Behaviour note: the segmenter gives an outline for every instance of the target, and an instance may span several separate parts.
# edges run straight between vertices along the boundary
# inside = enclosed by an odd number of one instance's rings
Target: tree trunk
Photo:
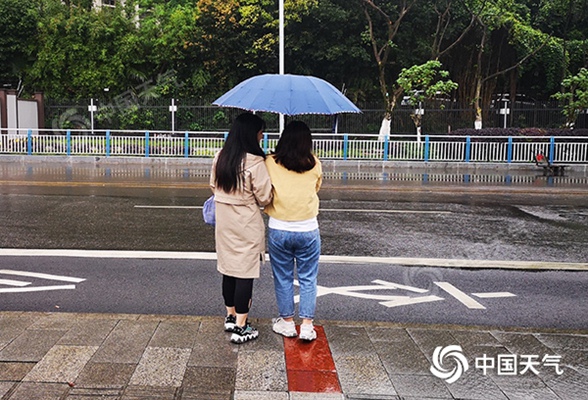
[[[482,129],[483,125],[482,117],[481,98],[481,94],[483,81],[482,72],[483,57],[486,39],[487,32],[487,28],[485,24],[484,24],[479,17],[477,20],[482,28],[482,36],[480,42],[480,46],[478,50],[477,59],[477,63],[475,73],[475,87],[474,100],[475,114],[474,129]]]

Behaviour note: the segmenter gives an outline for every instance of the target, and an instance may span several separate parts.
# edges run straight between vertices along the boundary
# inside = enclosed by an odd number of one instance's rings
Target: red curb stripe
[[[311,342],[304,341],[297,338],[284,338],[285,357],[289,391],[323,393],[341,393],[341,390],[336,369],[325,333],[322,326],[314,326],[317,333],[317,339]]]

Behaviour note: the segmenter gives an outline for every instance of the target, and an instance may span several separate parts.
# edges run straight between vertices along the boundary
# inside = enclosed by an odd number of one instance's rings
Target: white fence
[[[382,141],[375,135],[347,134],[313,135],[314,150],[318,157],[326,159],[405,161],[523,163],[532,162],[535,155],[541,152],[553,163],[569,163],[588,164],[588,137],[474,137],[439,135],[425,135],[422,141],[405,136],[392,136]],[[50,155],[124,157],[166,157],[209,158],[222,148],[227,133],[220,132],[191,132],[173,133],[169,131],[146,132],[142,131],[90,131],[86,130],[70,131],[36,131],[28,130],[13,134],[0,134],[0,154]],[[273,150],[279,137],[276,133],[265,133],[262,146],[266,152]]]

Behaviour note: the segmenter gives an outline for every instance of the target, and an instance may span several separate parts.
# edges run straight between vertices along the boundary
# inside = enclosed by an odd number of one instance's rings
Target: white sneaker
[[[280,317],[272,320],[273,324],[273,332],[277,333],[286,337],[294,337],[298,335],[296,330],[294,321],[287,322],[282,318]]]
[[[315,340],[317,337],[316,330],[315,332],[313,324],[301,324],[300,327],[300,333],[299,338],[303,340],[310,341]]]

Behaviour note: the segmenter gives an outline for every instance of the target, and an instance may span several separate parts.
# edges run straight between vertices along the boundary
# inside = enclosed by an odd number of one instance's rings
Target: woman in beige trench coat
[[[265,163],[265,155],[259,144],[266,124],[260,117],[250,113],[243,113],[236,118],[230,130],[223,148],[214,160],[210,180],[211,187],[215,195],[216,215],[215,235],[217,259],[217,268],[223,277],[222,288],[227,314],[225,321],[225,331],[232,332],[231,341],[235,343],[242,343],[257,338],[259,332],[250,325],[247,319],[251,303],[253,284],[253,279],[260,276],[260,263],[265,252],[265,227],[259,207],[269,204],[272,198],[272,187]]]

